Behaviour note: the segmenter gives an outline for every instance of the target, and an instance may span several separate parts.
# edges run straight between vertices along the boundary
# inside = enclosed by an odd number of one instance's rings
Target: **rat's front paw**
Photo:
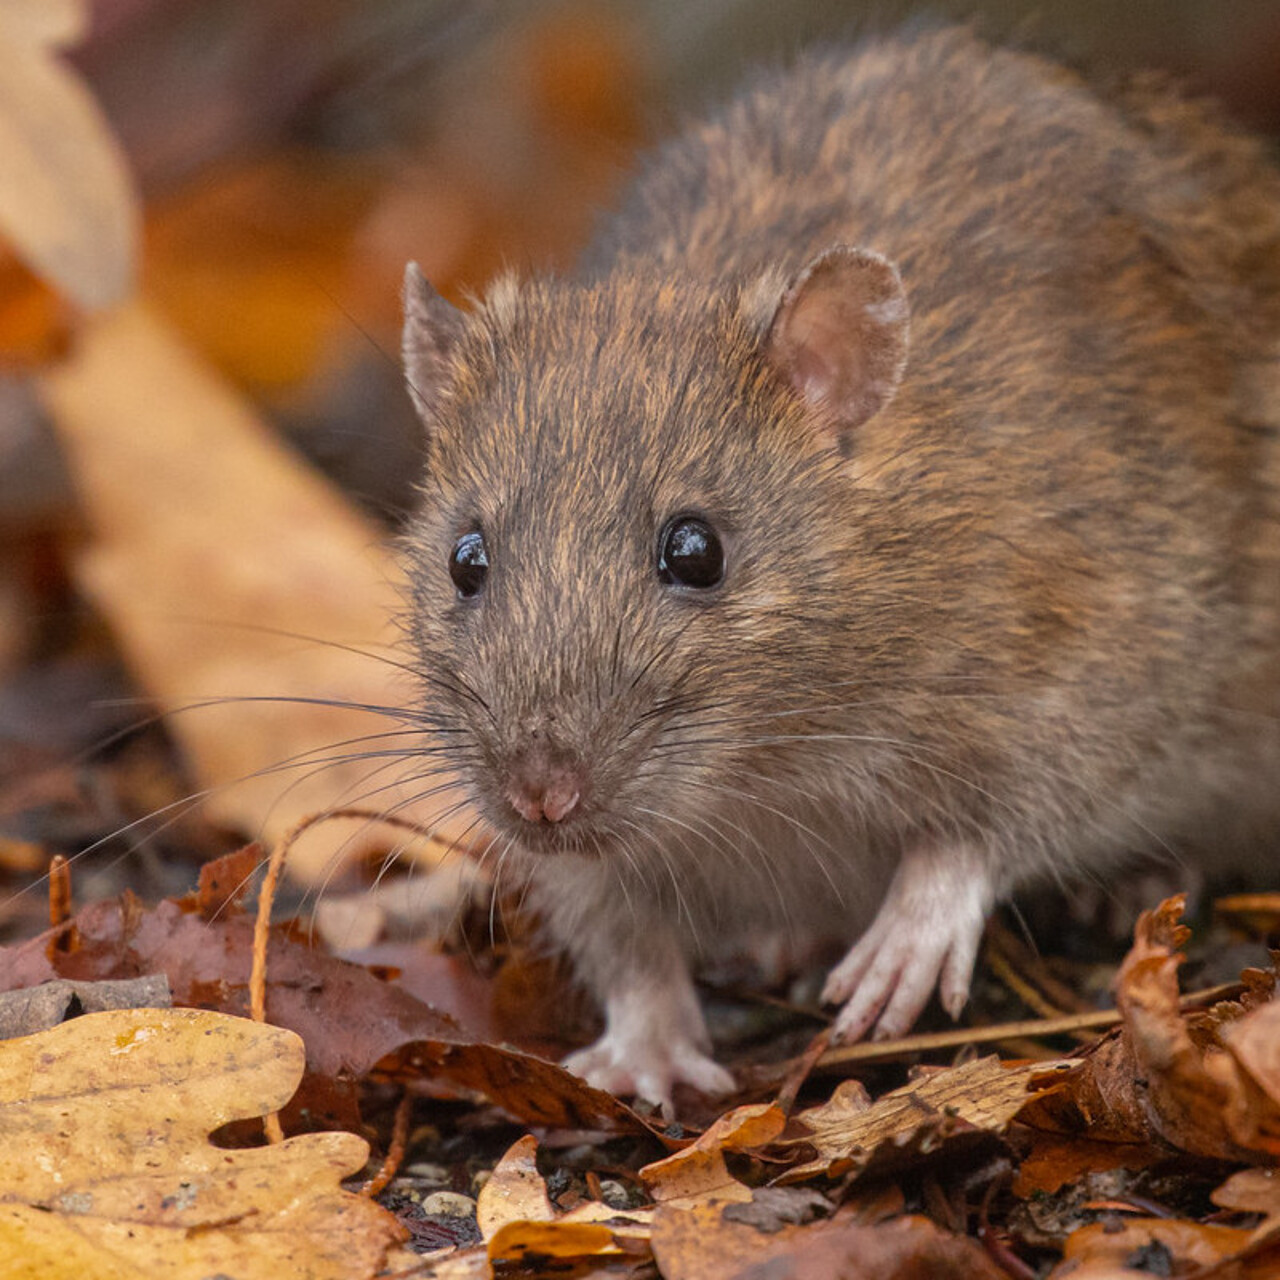
[[[637,1096],[661,1105],[665,1116],[673,1116],[673,1088],[680,1083],[714,1096],[731,1092],[737,1087],[732,1076],[709,1056],[710,1043],[697,999],[683,964],[672,964],[665,974],[633,974],[605,999],[606,1032],[595,1044],[566,1058],[564,1066],[593,1085],[618,1095]]]
[[[870,928],[829,975],[823,991],[823,1002],[844,1004],[833,1025],[834,1042],[855,1041],[874,1025],[876,1039],[890,1039],[907,1033],[923,1009],[936,985],[946,1011],[957,1018],[967,999],[973,967],[986,918],[994,897],[985,867],[965,849],[915,851],[905,855],[881,907]]]
[[[689,1040],[650,1037],[642,1041],[614,1030],[607,1033],[593,1045],[567,1057],[562,1065],[594,1086],[620,1096],[636,1096],[661,1105],[664,1115],[673,1115],[672,1093],[677,1084],[688,1085],[707,1095],[716,1096],[732,1092],[737,1087],[731,1074]]]

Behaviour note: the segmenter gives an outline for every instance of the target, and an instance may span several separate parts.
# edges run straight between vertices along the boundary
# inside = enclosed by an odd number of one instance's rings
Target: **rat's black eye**
[[[681,515],[669,520],[661,534],[657,567],[660,580],[666,584],[705,590],[715,586],[723,579],[725,563],[723,547],[715,529],[703,519],[690,515]]]
[[[471,531],[461,536],[454,545],[449,561],[450,575],[460,597],[469,598],[476,596],[482,589],[486,579],[489,563],[483,536],[479,531]]]

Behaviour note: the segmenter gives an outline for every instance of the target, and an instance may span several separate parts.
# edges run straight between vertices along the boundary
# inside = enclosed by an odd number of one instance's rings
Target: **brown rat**
[[[905,1031],[935,987],[953,1014],[964,1003],[984,918],[995,901],[1026,882],[1081,871],[1104,877],[1131,851],[1257,850],[1280,818],[1280,185],[1257,146],[1153,82],[1101,97],[1075,76],[1032,55],[990,49],[966,30],[935,30],[812,55],[769,76],[653,154],[575,279],[499,280],[469,315],[453,309],[411,268],[406,279],[408,380],[430,435],[424,506],[410,540],[413,639],[431,687],[427,712],[494,833],[488,853],[502,883],[518,882],[605,1008],[606,1033],[569,1065],[600,1085],[668,1101],[675,1082],[721,1091],[733,1082],[712,1060],[688,968],[732,932],[764,924],[856,942],[826,984],[842,1037]]]

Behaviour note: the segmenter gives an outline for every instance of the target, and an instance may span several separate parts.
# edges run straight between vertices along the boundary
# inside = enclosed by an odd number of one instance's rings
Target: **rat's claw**
[[[833,1027],[834,1042],[856,1041],[874,1025],[876,1039],[894,1038],[908,1032],[937,985],[945,1009],[957,1018],[966,1000],[984,922],[993,898],[988,872],[972,854],[962,849],[911,851],[903,859],[873,924],[829,976],[823,992],[824,1001],[844,1004]]]

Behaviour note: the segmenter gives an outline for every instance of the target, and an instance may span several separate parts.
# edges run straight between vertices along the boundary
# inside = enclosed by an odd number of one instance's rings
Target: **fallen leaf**
[[[386,170],[354,151],[280,149],[248,162],[213,167],[148,209],[145,293],[214,367],[257,394],[278,393],[316,375],[355,332],[346,300],[334,297],[348,288],[352,238],[384,183]],[[397,283],[384,280],[388,302],[398,298]]]
[[[0,167],[6,178],[0,185],[0,225],[18,255],[75,302],[86,308],[102,308],[123,299],[133,287],[138,229],[138,206],[123,154],[99,108],[77,73],[48,47],[78,35],[85,23],[85,5],[52,2],[41,15],[28,0],[0,9]]]
[[[1178,922],[1184,901],[1179,896],[1142,915],[1135,929],[1135,942],[1119,971],[1116,1000],[1124,1018],[1120,1030],[1095,1046],[1061,1081],[1057,1095],[1045,1099],[1041,1116],[1033,1106],[1024,1118],[1035,1125],[1047,1117],[1049,1127],[1087,1128],[1091,1137],[1130,1143],[1161,1142],[1195,1155],[1253,1163],[1259,1154],[1280,1155],[1280,1058],[1275,1047],[1280,1031],[1280,1006],[1269,996],[1269,976],[1261,973],[1246,982],[1246,996],[1239,1002],[1224,1002],[1206,1011],[1185,1013],[1180,1007],[1177,972],[1189,931]]]
[[[1051,1280],[1124,1280],[1137,1274],[1186,1275],[1192,1268],[1211,1267],[1238,1254],[1247,1245],[1250,1233],[1239,1229],[1178,1219],[1141,1218],[1090,1224],[1072,1233],[1066,1241],[1063,1262],[1048,1274]]]
[[[689,1146],[665,1159],[645,1166],[639,1174],[657,1203],[688,1206],[707,1201],[751,1201],[751,1191],[729,1173],[723,1152],[765,1147],[781,1134],[786,1124],[786,1116],[775,1104],[755,1104],[736,1108],[718,1119]]]
[[[1050,1195],[1069,1183],[1078,1181],[1092,1173],[1118,1169],[1141,1170],[1167,1159],[1169,1152],[1163,1147],[1092,1140],[1085,1134],[1068,1135],[1028,1129],[1032,1148],[1020,1160],[1012,1192],[1020,1199],[1038,1195]]]
[[[395,563],[375,528],[274,439],[238,394],[200,363],[144,305],[133,303],[87,325],[75,356],[42,379],[42,395],[70,465],[92,536],[75,565],[79,579],[108,618],[138,679],[168,713],[168,723],[207,794],[205,803],[214,821],[271,845],[305,816],[360,803],[430,826],[438,814],[458,812],[457,799],[416,749],[418,691],[395,655],[399,634],[393,619],[402,606]],[[365,820],[323,823],[307,831],[289,854],[290,871],[310,884],[320,881],[340,859],[409,848],[436,862],[474,828],[470,817],[438,825],[439,843],[423,842]]]
[[[549,1061],[510,1047],[469,1038],[464,1029],[427,1003],[364,969],[309,945],[286,923],[273,928],[267,956],[267,1012],[271,1022],[299,1033],[307,1045],[307,1074],[293,1106],[315,1123],[359,1127],[354,1082],[373,1069],[401,1078],[433,1080],[443,1088],[481,1094],[525,1122],[549,1127],[647,1133],[650,1127],[628,1107]],[[0,951],[0,990],[35,986],[54,978],[101,980],[154,972],[166,974],[176,1003],[246,1014],[254,923],[251,917],[226,908],[214,921],[201,917],[199,894],[148,909],[127,893],[121,899],[89,904],[74,916],[75,949],[48,954],[48,933]]]
[[[767,1234],[731,1217],[737,1206],[707,1203],[686,1210],[662,1205],[654,1216],[653,1254],[664,1280],[803,1280],[810,1277],[831,1277],[840,1280],[943,1280],[1008,1280],[1005,1274],[974,1240],[947,1234],[926,1218],[908,1215],[872,1225],[838,1213],[832,1218],[800,1226],[785,1225]]]
[[[588,1203],[567,1214],[559,1214],[551,1202],[546,1186],[536,1167],[537,1142],[532,1136],[525,1136],[505,1153],[481,1191],[477,1206],[477,1220],[486,1243],[488,1258],[495,1264],[526,1265],[536,1259],[631,1258],[639,1264],[647,1260],[650,1211],[623,1213],[602,1204]]]
[[[509,1148],[493,1170],[478,1196],[476,1215],[482,1237],[488,1241],[502,1227],[511,1222],[549,1222],[556,1216],[545,1183],[536,1167],[537,1140],[531,1135],[526,1135]]]
[[[1211,1198],[1215,1204],[1235,1212],[1261,1214],[1264,1219],[1254,1231],[1250,1240],[1252,1244],[1280,1231],[1280,1168],[1251,1168],[1236,1173],[1213,1192]]]
[[[797,1113],[795,1119],[805,1130],[804,1136],[787,1140],[779,1146],[814,1147],[818,1155],[788,1170],[779,1181],[793,1182],[819,1173],[835,1177],[866,1165],[881,1144],[905,1141],[922,1130],[950,1132],[965,1126],[998,1135],[1032,1098],[1029,1088],[1033,1081],[1040,1090],[1051,1087],[1056,1063],[1005,1065],[992,1056],[932,1073],[865,1106],[857,1092],[842,1085],[829,1103]]]
[[[362,1168],[369,1152],[364,1140],[347,1133],[309,1134],[267,1148],[214,1148],[207,1135],[216,1127],[276,1110],[288,1100],[302,1075],[303,1045],[293,1033],[199,1010],[131,1010],[87,1015],[37,1035],[0,1043],[0,1129],[7,1135],[0,1156],[0,1253],[13,1280],[67,1277],[113,1280],[153,1274],[197,1280],[216,1274],[273,1279],[284,1274],[352,1280],[377,1273],[402,1230],[379,1205],[340,1190],[339,1182]]]
[[[1273,998],[1271,1002],[1248,1010],[1239,1018],[1222,1026],[1220,1036],[1230,1056],[1230,1067],[1223,1066],[1221,1077],[1233,1100],[1232,1111],[1226,1118],[1234,1139],[1251,1150],[1268,1152],[1274,1157],[1280,1157],[1280,1003]]]

